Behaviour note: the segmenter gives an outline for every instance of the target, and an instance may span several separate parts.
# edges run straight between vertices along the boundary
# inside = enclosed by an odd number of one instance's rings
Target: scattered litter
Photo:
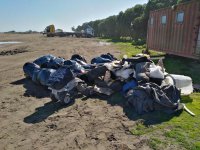
[[[165,70],[162,60],[156,65],[148,55],[139,55],[129,58],[125,57],[121,60],[117,60],[112,54],[108,53],[94,58],[91,60],[91,64],[87,63],[85,58],[77,54],[74,55],[68,60],[51,55],[46,55],[37,59],[32,63],[25,63],[23,69],[26,77],[32,79],[33,82],[48,87],[51,91],[51,96],[52,100],[58,101],[65,105],[66,105],[75,100],[78,95],[82,95],[88,97],[97,95],[104,97],[109,97],[115,93],[122,93],[129,105],[131,107],[139,114],[141,114],[157,110],[161,110],[175,112],[180,109],[186,110],[189,114],[194,115],[185,105],[181,103],[181,94],[187,95],[193,93],[192,79],[189,77],[181,75],[168,74]]]
[[[192,116],[195,116],[195,114],[188,109],[184,103],[183,105],[183,109]]]

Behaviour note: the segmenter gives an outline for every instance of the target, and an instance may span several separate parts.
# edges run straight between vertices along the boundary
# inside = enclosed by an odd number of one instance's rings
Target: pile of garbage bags
[[[71,56],[69,60],[51,55],[47,55],[40,57],[34,61],[25,63],[23,69],[25,76],[37,84],[45,86],[51,91],[51,96],[52,100],[61,102],[61,103],[66,105],[73,101],[79,94],[88,97],[96,95],[104,97],[109,97],[113,94],[120,93],[124,96],[128,103],[138,114],[163,109],[174,111],[178,109],[181,103],[180,100],[182,94],[189,94],[193,91],[192,80],[190,77],[179,75],[168,74],[165,70],[162,60],[158,60],[158,65],[154,63],[149,56],[141,54],[137,56],[129,58],[124,58],[121,60],[116,59],[112,54],[109,53],[93,58],[89,64],[85,58],[77,54]]]

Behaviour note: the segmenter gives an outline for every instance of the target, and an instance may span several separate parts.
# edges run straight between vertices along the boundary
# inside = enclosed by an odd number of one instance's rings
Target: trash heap
[[[89,64],[85,58],[77,54],[71,56],[69,60],[51,55],[47,55],[40,57],[34,61],[25,63],[23,67],[24,73],[26,77],[31,79],[35,83],[48,87],[51,92],[51,100],[60,102],[65,105],[66,105],[73,101],[78,96],[83,95],[87,97],[98,95],[104,97],[109,97],[113,94],[120,93],[124,96],[130,106],[139,114],[141,114],[157,110],[168,110],[173,112],[186,106],[180,103],[181,94],[190,94],[193,90],[191,78],[186,76],[169,74],[166,72],[161,58],[156,65],[148,55],[140,54],[134,57],[128,58],[124,58],[121,60],[116,59],[112,54],[109,53],[93,58]]]

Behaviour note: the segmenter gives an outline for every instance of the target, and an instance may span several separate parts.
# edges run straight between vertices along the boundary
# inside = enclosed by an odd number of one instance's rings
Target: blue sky
[[[111,15],[117,15],[121,11],[123,11],[137,4],[142,4],[147,3],[147,0],[139,0],[141,1],[135,0],[0,0],[0,32],[11,31],[9,30],[22,31],[26,31],[30,29],[33,30],[42,31],[47,25],[54,24],[56,28],[60,28],[66,31],[71,31],[71,27],[76,26],[88,21],[105,18]]]

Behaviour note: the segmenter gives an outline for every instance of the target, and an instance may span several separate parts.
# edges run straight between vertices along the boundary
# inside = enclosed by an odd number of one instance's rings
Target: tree
[[[70,29],[75,32],[76,30],[74,26]]]
[[[95,31],[95,36],[101,36],[114,38],[127,37],[131,37],[136,40],[141,39],[145,40],[146,38],[148,21],[149,19],[149,15],[150,11],[172,6],[181,3],[191,1],[189,0],[149,0],[147,4],[141,5],[136,5],[133,7],[128,9],[124,12],[121,11],[118,15],[109,17],[104,19],[92,21],[85,23],[84,23],[80,26],[79,26],[74,30],[79,31],[83,30],[86,26],[86,25],[90,25]]]

